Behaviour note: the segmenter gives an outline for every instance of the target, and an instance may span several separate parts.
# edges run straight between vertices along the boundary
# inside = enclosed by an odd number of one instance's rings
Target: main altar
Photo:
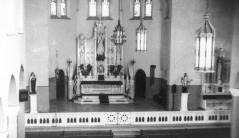
[[[75,97],[78,97],[74,101],[75,103],[86,104],[126,104],[130,102],[128,95],[126,92],[126,83],[127,73],[125,73],[125,69],[122,63],[123,51],[122,46],[117,46],[111,42],[111,39],[107,37],[107,28],[101,21],[97,21],[94,26],[92,36],[88,37],[81,33],[77,38],[77,56],[75,84],[74,89]]]

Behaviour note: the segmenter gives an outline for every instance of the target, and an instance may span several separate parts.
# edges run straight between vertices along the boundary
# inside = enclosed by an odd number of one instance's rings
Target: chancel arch
[[[57,80],[56,87],[57,85],[56,90],[56,95],[57,99],[61,99],[65,97],[65,75],[64,71],[60,69],[58,74],[57,78],[56,82]]]
[[[146,76],[145,72],[141,69],[139,69],[136,71],[135,78],[135,97],[138,98],[136,97],[141,97],[145,98],[146,84]]]

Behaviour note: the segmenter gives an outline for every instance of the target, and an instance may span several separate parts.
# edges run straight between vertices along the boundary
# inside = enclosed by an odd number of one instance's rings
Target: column
[[[230,90],[232,94],[232,98],[233,102],[232,107],[231,125],[231,138],[239,138],[239,130],[238,132],[239,128],[239,89],[230,89]]]
[[[11,138],[18,138],[18,129],[16,128],[18,128],[17,124],[18,126],[17,120],[19,107],[18,105],[16,106],[12,106],[8,107],[8,137]]]
[[[20,102],[19,111],[18,116],[17,120],[18,118],[18,138],[25,138],[25,102]]]
[[[68,82],[68,100],[72,100],[73,96],[73,84],[74,86],[73,80],[69,79]]]

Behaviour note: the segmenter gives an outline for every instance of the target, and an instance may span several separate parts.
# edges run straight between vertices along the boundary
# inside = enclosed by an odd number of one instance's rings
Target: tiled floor
[[[151,100],[144,99],[142,98],[137,98],[133,103],[127,104],[122,104],[100,105],[102,104],[96,105],[86,105],[76,104],[65,99],[59,100],[54,100],[50,101],[50,112],[111,112],[130,111],[161,111],[165,110],[162,106]]]

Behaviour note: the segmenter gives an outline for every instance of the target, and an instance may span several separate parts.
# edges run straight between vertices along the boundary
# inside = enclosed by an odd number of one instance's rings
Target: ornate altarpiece
[[[76,95],[81,98],[78,98],[78,102],[83,104],[86,103],[100,103],[99,99],[99,95],[103,94],[108,96],[109,101],[116,102],[115,99],[119,102],[123,102],[124,103],[128,101],[125,97],[123,70],[122,62],[121,61],[123,56],[122,47],[118,47],[113,44],[107,36],[106,26],[101,22],[97,21],[94,26],[93,31],[93,35],[88,38],[84,34],[80,34],[77,38],[77,72]],[[112,100],[112,96],[114,97]]]

